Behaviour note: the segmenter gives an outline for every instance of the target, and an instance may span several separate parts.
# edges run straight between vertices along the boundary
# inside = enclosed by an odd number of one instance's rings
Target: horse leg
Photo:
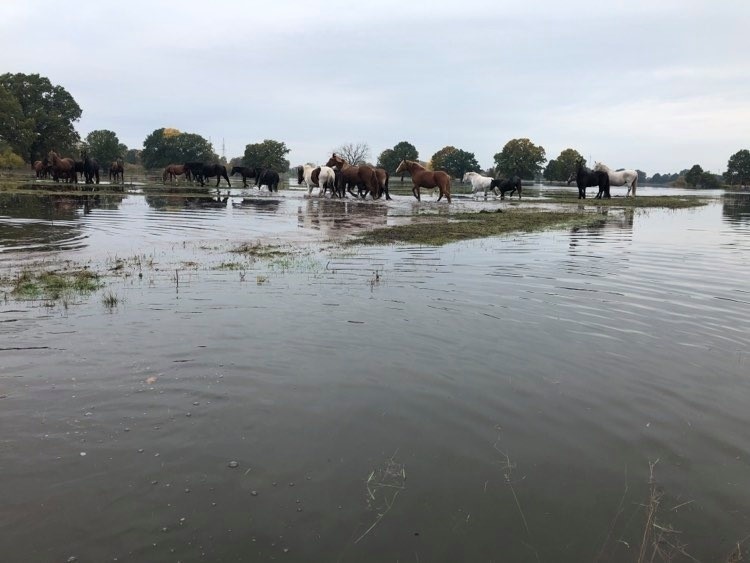
[[[414,185],[412,192],[413,190],[413,194],[418,201],[421,201],[419,187],[415,186]]]

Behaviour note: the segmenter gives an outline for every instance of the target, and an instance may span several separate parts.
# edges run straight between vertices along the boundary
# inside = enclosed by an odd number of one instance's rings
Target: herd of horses
[[[97,160],[89,156],[86,151],[82,151],[80,160],[67,157],[62,159],[55,151],[50,151],[44,159],[35,161],[33,166],[37,179],[51,178],[56,182],[78,183],[79,177],[83,178],[86,184],[99,184],[101,167]],[[118,159],[109,164],[109,181],[124,183],[124,165],[122,159]]]
[[[369,195],[376,200],[384,195],[387,200],[391,199],[389,192],[389,173],[385,169],[368,165],[351,165],[340,155],[333,153],[324,166],[303,165],[297,168],[299,185],[306,184],[309,196],[315,187],[319,187],[319,196],[323,196],[330,190],[332,197],[345,198],[347,192],[354,197],[365,199]],[[241,175],[244,187],[248,188],[248,179],[255,179],[255,186],[261,188],[266,185],[271,192],[277,191],[281,176],[273,170],[257,167],[234,166],[228,175],[226,166],[214,163],[187,162],[183,164],[170,164],[164,170],[162,177],[164,182],[173,182],[182,175],[189,181],[198,181],[202,187],[209,178],[215,177],[217,189],[222,179],[231,187],[229,176]],[[596,163],[593,170],[587,168],[581,158],[576,163],[576,169],[568,178],[568,185],[575,181],[578,188],[579,199],[585,198],[587,187],[598,187],[596,198],[610,198],[610,186],[628,186],[627,196],[636,195],[638,173],[634,170],[613,170],[602,163]],[[100,164],[83,150],[80,160],[61,158],[55,151],[50,151],[45,159],[34,163],[37,178],[52,177],[54,181],[78,182],[78,174],[83,175],[86,184],[100,184]],[[412,192],[417,201],[421,200],[421,189],[439,189],[438,202],[444,197],[451,203],[451,176],[443,171],[430,171],[416,161],[402,160],[396,170],[396,174],[409,174],[412,181]],[[461,181],[470,183],[475,197],[482,192],[486,200],[489,191],[503,199],[507,193],[522,196],[522,182],[520,177],[494,178],[474,172],[466,172]],[[109,164],[109,181],[124,182],[124,167],[123,160],[119,159]]]

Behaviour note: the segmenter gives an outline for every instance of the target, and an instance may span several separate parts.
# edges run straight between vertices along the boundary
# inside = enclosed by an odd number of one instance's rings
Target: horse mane
[[[608,172],[612,170],[605,164],[600,162],[595,162],[594,170],[604,171]]]

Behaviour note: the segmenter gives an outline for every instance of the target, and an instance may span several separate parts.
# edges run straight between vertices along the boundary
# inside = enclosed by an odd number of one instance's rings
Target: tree
[[[370,154],[370,146],[365,142],[351,143],[346,143],[335,149],[334,152],[345,159],[350,165],[361,165],[366,164]]]
[[[162,128],[154,131],[146,137],[143,144],[144,148],[141,154],[141,159],[145,168],[161,168],[173,163],[180,164],[187,162],[213,162],[219,159],[214,152],[211,143],[198,134],[182,133],[175,129],[168,129]]]
[[[684,176],[684,179],[687,185],[695,187],[700,186],[701,182],[704,172],[701,166],[695,163],[690,169]]]
[[[285,173],[289,170],[290,163],[285,157],[290,151],[283,142],[267,139],[260,143],[248,144],[246,147],[243,159],[246,166],[253,167],[257,167],[270,169],[280,174]]]
[[[80,118],[82,111],[71,95],[61,86],[52,85],[48,78],[35,74],[15,74],[7,73],[0,76],[0,138],[6,141],[14,152],[27,158],[31,162],[46,155],[48,151],[54,149],[63,153],[71,150],[80,139],[72,124]]]
[[[541,170],[542,166],[546,161],[546,155],[543,147],[534,145],[529,139],[526,138],[514,139],[505,144],[501,152],[494,155],[494,160],[500,173],[510,176],[517,175],[525,179],[533,179]]]
[[[547,164],[545,168],[543,173],[543,177],[547,180],[554,181],[559,181],[561,176],[559,169],[558,161],[555,159],[551,159]]]
[[[466,172],[476,171],[475,172],[482,170],[473,153],[451,146],[446,146],[439,150],[432,156],[431,161],[433,170],[442,170],[447,172],[453,177],[461,180]]]
[[[390,174],[394,174],[401,161],[406,160],[418,161],[419,154],[415,146],[410,143],[405,141],[401,141],[392,148],[383,151],[378,158],[377,162],[377,166],[386,169]]]
[[[704,172],[702,176],[700,181],[701,185],[704,189],[719,189],[721,186],[720,177],[709,172]]]
[[[4,145],[0,142],[0,169],[7,169],[20,168],[24,167],[25,162],[20,156],[12,151],[9,145]]]
[[[98,161],[100,165],[106,165],[120,158],[123,158],[125,153],[122,148],[128,149],[119,142],[118,136],[112,131],[108,130],[95,130],[86,135],[86,143],[88,146],[88,151],[90,156]]]
[[[141,155],[142,151],[137,149],[130,149],[125,152],[124,159],[126,163],[133,164],[141,164]]]
[[[729,158],[725,175],[726,179],[730,184],[734,184],[734,180],[737,179],[740,185],[745,185],[750,178],[750,151],[743,149],[734,154]]]
[[[571,174],[575,173],[577,169],[577,164],[580,159],[585,167],[586,165],[586,160],[577,150],[570,148],[565,148],[555,160],[557,163],[556,176],[555,180],[562,181],[567,181]]]
[[[636,169],[637,175],[638,173],[638,177],[637,181],[639,185],[643,185],[645,184],[647,179],[647,175],[644,171]]]

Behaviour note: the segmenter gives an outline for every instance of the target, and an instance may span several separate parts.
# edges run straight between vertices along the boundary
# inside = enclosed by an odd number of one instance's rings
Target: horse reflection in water
[[[596,212],[605,217],[601,222],[586,226],[577,226],[570,229],[570,236],[569,250],[573,251],[581,247],[617,240],[632,241],[634,218],[634,209],[615,210],[607,206],[596,206]],[[579,211],[584,212],[591,211],[590,207],[579,205]]]
[[[197,209],[226,208],[229,200],[228,192],[225,197],[217,196],[201,196],[195,197],[162,195],[146,195],[145,200],[148,205],[154,209],[167,210]]]
[[[313,229],[329,235],[344,236],[365,229],[369,229],[387,226],[387,206],[378,206],[362,205],[354,201],[337,199],[310,198],[298,207],[298,227]]]
[[[251,209],[260,214],[274,214],[279,210],[281,202],[280,200],[267,198],[245,198],[240,202],[233,202],[232,205],[234,209]]]

